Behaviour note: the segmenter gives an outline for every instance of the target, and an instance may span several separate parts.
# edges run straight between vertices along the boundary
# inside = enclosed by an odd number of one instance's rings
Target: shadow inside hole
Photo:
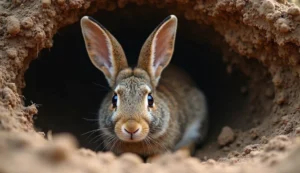
[[[95,150],[101,150],[102,148],[98,133],[83,135],[85,133],[98,128],[97,117],[97,112],[102,99],[109,89],[103,74],[92,65],[86,52],[80,28],[79,22],[62,29],[54,36],[54,46],[49,50],[43,50],[37,60],[33,61],[25,75],[25,79],[27,85],[23,92],[26,98],[27,103],[32,102],[40,104],[39,112],[35,120],[35,126],[39,129],[45,132],[51,129],[53,133],[65,132],[69,132],[75,135],[78,139],[82,147],[86,147]],[[210,126],[209,137],[206,144],[216,140],[218,134],[224,125],[229,125],[234,128],[245,129],[251,128],[252,124],[246,121],[240,114],[246,105],[246,98],[240,94],[240,87],[246,85],[246,78],[240,74],[229,76],[226,73],[226,67],[222,60],[222,55],[219,50],[208,43],[214,33],[211,28],[206,27],[202,28],[193,22],[187,21],[179,16],[179,26],[177,35],[174,55],[171,63],[177,64],[191,74],[207,97],[210,111]],[[101,11],[93,17],[102,24],[114,35],[124,48],[129,64],[135,64],[142,44],[153,30],[168,14],[165,10],[153,9],[149,7],[140,7],[130,6],[125,9],[119,9],[113,12],[109,12]]]

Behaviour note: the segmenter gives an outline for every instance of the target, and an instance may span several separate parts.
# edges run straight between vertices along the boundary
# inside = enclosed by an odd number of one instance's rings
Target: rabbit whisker
[[[104,133],[102,133],[92,138],[89,142],[90,143],[95,143],[99,141],[102,137],[108,135]],[[102,130],[102,129],[101,128],[101,130]],[[97,140],[97,138],[98,138],[98,139]],[[96,141],[95,142],[95,140],[96,140]]]
[[[104,146],[103,149],[107,149],[110,144],[114,141],[115,137],[114,136],[110,136],[107,140],[106,138],[107,142]],[[99,144],[99,146],[100,146],[100,145]],[[96,147],[96,149],[97,149],[97,148]]]
[[[104,144],[104,142],[111,140],[112,136],[109,136],[108,138],[104,140],[99,144],[97,146],[95,149],[97,151],[100,146],[102,146],[102,144]],[[100,150],[104,150],[105,147],[103,145],[102,149]]]
[[[157,145],[165,151],[167,151],[168,150],[165,145],[161,144],[154,139],[150,136],[149,137],[150,141]]]
[[[112,91],[112,89],[104,85],[98,84],[93,82],[94,85],[102,87],[103,89],[107,89],[105,90],[102,91]]]
[[[110,146],[110,150],[113,150],[115,146],[118,142],[118,138],[116,137],[114,137],[114,141],[111,147]]]
[[[80,135],[83,136],[89,134],[90,134],[90,135],[95,133],[96,132],[103,130],[101,129],[96,129],[89,131],[82,134]]]
[[[98,122],[100,120],[98,119],[92,119],[86,118],[82,118],[83,120],[88,121],[94,121]],[[96,114],[94,113],[89,113],[92,114]],[[98,114],[97,113],[97,115],[98,115]]]

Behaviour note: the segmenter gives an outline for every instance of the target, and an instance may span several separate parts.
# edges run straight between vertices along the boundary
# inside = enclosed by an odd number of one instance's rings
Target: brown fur
[[[193,126],[193,123],[200,119],[201,127],[200,136],[188,143],[187,146],[206,135],[206,102],[204,96],[189,76],[182,70],[174,66],[165,67],[169,64],[173,53],[177,24],[177,20],[175,16],[170,16],[156,28],[146,41],[141,51],[137,67],[132,69],[128,67],[126,59],[119,44],[113,36],[105,29],[100,25],[98,27],[86,28],[95,23],[86,18],[82,18],[82,23],[87,23],[90,25],[82,25],[83,33],[87,44],[92,39],[89,31],[99,33],[96,35],[107,35],[106,39],[110,39],[112,44],[113,49],[109,57],[101,57],[102,54],[93,55],[101,50],[93,50],[97,47],[87,48],[92,62],[105,74],[112,89],[107,95],[103,101],[99,113],[99,123],[104,135],[104,144],[106,148],[113,151],[118,154],[126,152],[131,152],[146,156],[152,156],[163,153],[167,151],[173,151],[177,143],[182,140],[188,128]],[[128,134],[124,133],[124,127],[131,131],[140,130],[138,134],[133,135],[132,139],[128,139]],[[147,98],[150,92],[154,100],[154,106],[148,106]],[[112,107],[112,98],[115,93],[118,97],[118,106]],[[104,63],[98,64],[96,63],[104,61]],[[156,52],[152,52],[153,47]],[[107,48],[104,44],[103,49]]]

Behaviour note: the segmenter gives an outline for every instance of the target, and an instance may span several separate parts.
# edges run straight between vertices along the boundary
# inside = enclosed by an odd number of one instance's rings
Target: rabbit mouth
[[[147,123],[143,121],[139,120],[141,121],[132,120],[122,121],[121,120],[117,122],[115,126],[115,132],[117,136],[121,141],[128,142],[139,142],[144,140],[147,136],[149,132],[149,127]]]

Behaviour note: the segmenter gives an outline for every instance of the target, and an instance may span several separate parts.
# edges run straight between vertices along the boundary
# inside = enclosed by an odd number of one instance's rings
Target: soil
[[[50,0],[35,1],[29,0],[0,1],[0,158],[0,172],[71,172],[204,172],[299,172],[300,150],[300,109],[298,88],[300,87],[299,78],[300,15],[299,2],[260,0],[229,0],[213,1],[170,0],[166,1],[120,0],[116,1]],[[101,91],[97,85],[106,86],[105,79],[88,61],[79,29],[78,20],[84,15],[92,15],[103,24],[118,38],[130,57],[128,62],[133,62],[140,46],[147,35],[166,15],[172,13],[179,17],[178,44],[172,62],[180,65],[192,75],[208,98],[210,114],[210,128],[208,137],[191,158],[180,152],[165,155],[152,164],[146,164],[138,157],[129,153],[116,157],[112,153],[102,151],[96,133],[86,137],[81,134],[97,128],[95,113],[105,92]],[[202,65],[196,63],[195,58],[201,58]],[[88,142],[97,139],[98,143]],[[91,120],[86,122],[83,118]]]

